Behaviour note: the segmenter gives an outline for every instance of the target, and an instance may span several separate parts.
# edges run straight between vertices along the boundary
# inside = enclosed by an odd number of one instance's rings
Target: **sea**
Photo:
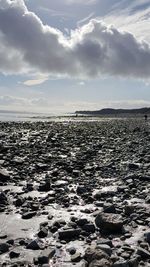
[[[3,122],[8,121],[6,122],[13,121],[17,122],[21,121],[19,122],[26,121],[38,121],[45,120],[54,116],[54,114],[40,113],[21,112],[9,111],[0,110],[0,121]]]

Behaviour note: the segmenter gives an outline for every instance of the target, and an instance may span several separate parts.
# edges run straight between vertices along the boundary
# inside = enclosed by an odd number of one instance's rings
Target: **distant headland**
[[[75,114],[78,115],[96,116],[113,115],[115,116],[120,115],[136,115],[140,114],[138,115],[150,114],[150,108],[146,107],[145,108],[133,109],[120,109],[106,108],[99,110],[90,111],[88,110],[80,111],[76,111]]]

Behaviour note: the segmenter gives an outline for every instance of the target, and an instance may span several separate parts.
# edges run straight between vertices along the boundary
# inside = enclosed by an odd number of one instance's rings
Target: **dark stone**
[[[26,248],[28,249],[35,250],[43,249],[43,243],[42,243],[38,240],[33,240],[28,244],[27,244]]]
[[[31,211],[33,212],[27,212],[23,214],[22,215],[22,219],[30,219],[36,215],[36,211]]]
[[[76,238],[80,235],[81,230],[79,229],[68,229],[60,231],[59,232],[59,238],[62,240],[68,239],[69,240]]]
[[[39,185],[38,191],[43,192],[47,192],[51,189],[50,182],[51,181],[46,181],[42,183]]]
[[[15,258],[19,257],[20,253],[19,252],[11,251],[9,254],[10,259],[11,258]]]
[[[144,234],[145,238],[145,239],[150,245],[150,232],[148,232]]]
[[[82,195],[82,194],[86,193],[86,190],[85,186],[78,186],[76,190],[77,194]]]
[[[148,259],[150,259],[150,252],[147,250],[140,247],[139,246],[136,253],[141,256],[142,261],[143,260]]]
[[[88,222],[87,218],[81,218],[76,222],[78,226],[82,227],[84,225],[88,223]]]
[[[8,200],[6,194],[4,192],[0,192],[0,204],[6,205],[8,202]]]
[[[109,213],[108,214],[106,213],[100,213],[100,215],[99,213],[95,219],[95,222],[96,226],[100,228],[101,230],[102,231],[106,233],[117,233],[122,231],[123,227],[123,221],[121,215]]]
[[[91,223],[92,224],[88,223],[90,224],[84,224],[82,228],[83,230],[90,233],[94,233],[95,231],[95,225]]]
[[[81,258],[81,254],[77,252],[71,256],[71,261],[74,262],[80,262]]]
[[[43,238],[47,237],[48,233],[48,231],[45,227],[41,227],[43,228],[38,232],[38,236],[39,238]]]
[[[9,246],[10,248],[9,244],[5,243],[1,243],[0,246],[0,254],[5,253],[9,251]]]
[[[0,181],[5,182],[9,180],[10,178],[10,176],[8,172],[6,172],[8,171],[4,169],[0,169]]]

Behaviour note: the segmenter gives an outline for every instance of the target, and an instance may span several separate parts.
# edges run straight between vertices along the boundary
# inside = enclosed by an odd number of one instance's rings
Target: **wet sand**
[[[150,140],[150,124],[141,119],[91,120],[85,119],[80,120],[76,119],[65,120],[54,122],[0,122],[0,266],[34,266],[73,267],[125,267],[150,266]]]

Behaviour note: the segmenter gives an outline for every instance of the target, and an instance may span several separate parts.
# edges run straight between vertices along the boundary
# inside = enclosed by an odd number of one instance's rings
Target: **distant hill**
[[[75,114],[80,115],[96,116],[105,115],[112,115],[131,114],[129,115],[136,114],[150,114],[150,108],[146,108],[134,109],[118,109],[108,108],[104,108],[104,109],[93,111],[76,111]]]

